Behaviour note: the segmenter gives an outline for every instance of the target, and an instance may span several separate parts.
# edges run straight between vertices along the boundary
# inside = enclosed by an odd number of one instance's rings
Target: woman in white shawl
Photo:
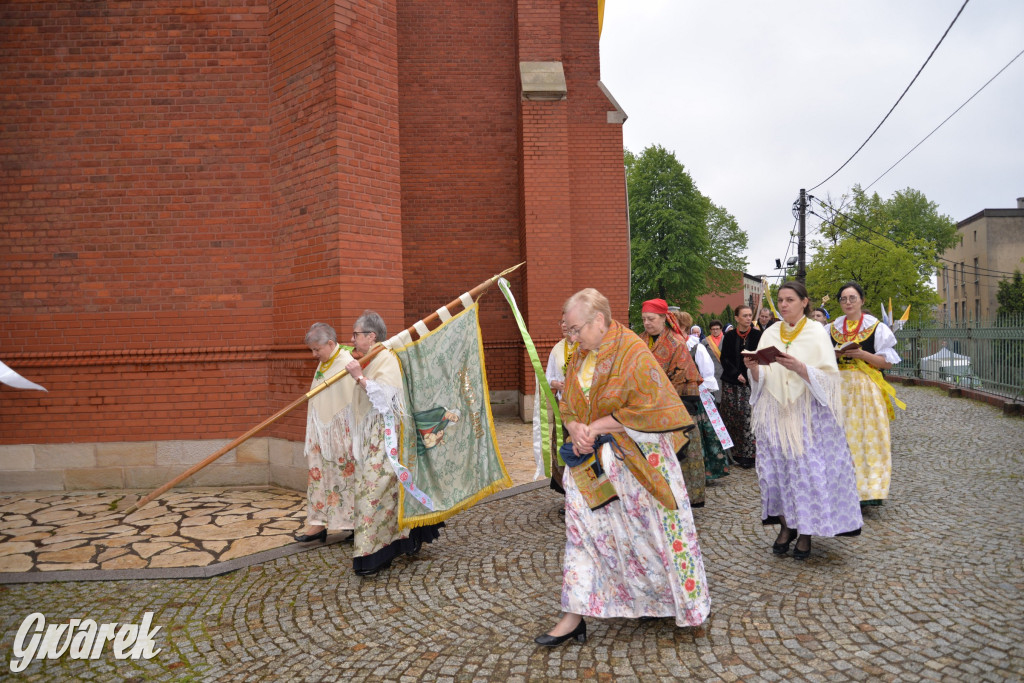
[[[752,425],[757,439],[756,464],[762,500],[762,519],[764,524],[781,524],[781,530],[773,546],[774,554],[786,555],[793,540],[798,540],[792,557],[803,560],[810,555],[811,536],[859,535],[862,524],[852,460],[842,425],[841,382],[831,341],[826,330],[806,317],[811,310],[806,288],[800,282],[787,282],[781,286],[778,295],[778,308],[784,320],[764,330],[758,345],[758,353],[772,346],[776,361],[761,365],[753,355],[743,355],[751,380]]]
[[[341,413],[351,402],[355,382],[350,377],[343,377],[312,398],[308,405],[304,453],[307,461],[308,472],[306,529],[295,537],[297,542],[325,541],[328,529],[352,529],[352,495],[346,483],[345,463],[349,460]],[[311,387],[315,387],[341,372],[353,357],[338,343],[335,329],[326,323],[317,322],[312,325],[304,340],[319,363]]]

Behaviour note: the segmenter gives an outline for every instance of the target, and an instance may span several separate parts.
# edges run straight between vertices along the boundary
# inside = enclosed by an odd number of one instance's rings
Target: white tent
[[[971,376],[971,357],[964,355],[958,354],[947,348],[943,348],[938,352],[920,360],[921,377],[932,379],[945,379],[957,376]]]

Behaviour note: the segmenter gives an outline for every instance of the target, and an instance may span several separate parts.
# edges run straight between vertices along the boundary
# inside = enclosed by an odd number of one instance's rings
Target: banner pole
[[[269,418],[249,430],[200,462],[194,465],[181,474],[156,489],[129,507],[125,514],[131,514],[151,502],[157,497],[200,471],[227,453],[291,412],[348,374],[345,369],[341,372],[329,378],[292,402]],[[521,267],[526,262],[522,262],[482,282],[468,292],[471,298],[475,301],[492,285],[502,277]],[[361,367],[366,367],[378,353],[386,347],[378,344],[359,360]],[[461,298],[456,298],[445,306],[450,313],[456,313],[463,306]],[[440,319],[436,310],[421,321],[424,325],[428,325]],[[416,333],[414,326],[405,330],[411,334]]]

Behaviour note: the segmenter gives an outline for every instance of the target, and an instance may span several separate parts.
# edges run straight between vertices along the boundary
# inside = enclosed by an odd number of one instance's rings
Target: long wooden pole
[[[126,514],[130,514],[150,503],[157,497],[193,475],[323,391],[348,374],[347,370],[342,370],[283,408],[266,420],[252,428],[200,462],[191,467],[183,473],[164,484],[128,508]],[[497,280],[522,266],[524,262],[505,270],[481,283],[469,291],[469,295],[476,300]],[[359,360],[361,366],[365,368],[384,347],[378,344]],[[463,305],[460,297],[445,305],[450,313],[454,313]],[[436,311],[421,320],[426,325],[430,325],[440,319]],[[415,332],[414,326],[405,330],[411,334]]]

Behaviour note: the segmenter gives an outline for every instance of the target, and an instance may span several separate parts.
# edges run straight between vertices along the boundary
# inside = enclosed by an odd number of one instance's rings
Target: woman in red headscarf
[[[679,329],[674,315],[670,315],[666,301],[662,299],[654,299],[644,302],[642,309],[644,332],[639,335],[646,344],[671,381],[692,419],[696,421],[700,403],[699,388],[703,380],[686,346],[685,337]],[[692,507],[702,507],[705,503],[705,468],[700,430],[692,429],[686,434],[691,440],[678,454],[686,488]]]

